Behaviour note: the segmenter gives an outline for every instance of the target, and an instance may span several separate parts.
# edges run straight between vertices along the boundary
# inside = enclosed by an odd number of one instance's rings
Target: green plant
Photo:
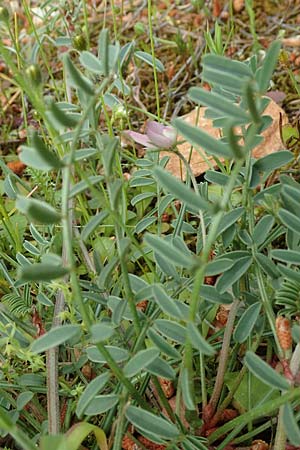
[[[189,99],[207,107],[206,113],[222,131],[220,141],[179,119],[173,121],[174,128],[193,145],[193,150],[212,155],[220,170],[207,170],[204,182],[198,183],[187,161],[179,153],[185,172],[185,183],[166,171],[167,157],[158,158],[161,139],[139,160],[131,150],[120,146],[120,130],[115,128],[115,107],[130,111],[129,96],[123,76],[130,62],[146,64],[154,70],[157,115],[160,120],[158,74],[165,69],[154,53],[153,31],[151,26],[151,54],[137,50],[134,44],[110,43],[108,29],[101,30],[98,41],[97,56],[83,47],[68,51],[63,57],[63,87],[56,83],[55,96],[42,98],[43,86],[36,87],[30,73],[16,66],[13,53],[0,42],[1,55],[14,75],[14,81],[35,107],[40,129],[28,135],[28,145],[22,147],[20,158],[31,168],[32,182],[39,180],[37,192],[6,170],[4,192],[16,201],[17,213],[6,203],[2,204],[3,224],[12,243],[13,257],[1,261],[1,271],[14,294],[6,294],[1,312],[1,346],[11,345],[30,369],[24,375],[17,369],[10,380],[8,367],[2,371],[0,424],[3,434],[8,433],[25,449],[32,450],[39,440],[40,450],[52,447],[75,450],[91,432],[95,432],[97,446],[106,450],[108,436],[114,450],[119,450],[130,424],[143,436],[168,448],[205,449],[216,442],[220,450],[232,441],[245,443],[263,429],[273,428],[272,414],[277,415],[275,450],[285,449],[285,433],[292,444],[300,445],[297,408],[300,399],[299,376],[299,329],[294,327],[295,348],[283,349],[275,321],[277,315],[287,314],[296,325],[297,306],[300,222],[297,216],[300,192],[299,183],[284,174],[271,188],[265,184],[271,174],[295,160],[293,154],[285,150],[257,159],[251,158],[251,151],[262,139],[261,133],[272,122],[264,113],[269,100],[265,97],[280,50],[280,43],[276,41],[270,47],[261,66],[254,55],[246,64],[224,58],[220,29],[216,26],[216,42],[209,41],[215,53],[203,57],[202,79],[211,85],[211,92],[195,87],[189,90]],[[228,406],[245,397],[239,416],[216,428]],[[218,331],[213,324],[218,308],[223,303],[231,306],[226,326]],[[171,408],[159,381],[160,377],[176,384],[175,409]],[[28,218],[28,227],[18,236],[8,218],[20,212]],[[282,365],[283,373],[279,374],[270,366],[265,345]],[[24,324],[20,318],[30,314],[35,306],[34,324]],[[175,219],[166,225],[162,219],[165,212]],[[40,421],[31,417],[25,406],[38,413]],[[71,419],[82,421],[67,433]],[[275,248],[282,237],[288,249]],[[159,124],[156,131],[163,134],[168,128]],[[155,401],[149,401],[149,388],[155,393]],[[47,393],[47,411],[40,395]],[[253,400],[255,389],[262,393],[261,398]],[[215,285],[207,285],[207,277],[214,277]],[[123,172],[132,171],[129,181],[124,178]],[[148,9],[150,26],[152,6],[149,0]],[[48,192],[48,181],[56,190]],[[289,297],[291,285],[295,301]],[[164,149],[178,153],[176,147]],[[89,32],[85,36],[88,47]],[[114,31],[117,36],[115,16]]]

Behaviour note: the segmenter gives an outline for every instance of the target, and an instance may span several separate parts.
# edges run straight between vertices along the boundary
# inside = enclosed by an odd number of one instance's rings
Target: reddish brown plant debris
[[[139,436],[138,439],[142,444],[143,446],[149,450],[165,450],[166,448],[166,446],[159,444],[153,442],[148,440],[148,439],[142,436]]]
[[[122,450],[140,450],[137,444],[128,436],[124,436],[122,440]]]
[[[221,423],[225,423],[228,422],[233,419],[237,417],[238,413],[235,409],[231,409],[227,408],[229,409],[225,409],[220,416],[219,422]]]
[[[141,301],[136,304],[136,308],[141,311],[144,312],[146,309],[148,304],[148,300],[143,300]]]
[[[22,176],[22,175],[24,171],[27,166],[23,163],[20,161],[15,161],[7,163],[7,167],[18,176]]]
[[[269,445],[264,441],[259,439],[258,440],[254,440],[251,445],[250,450],[267,450],[269,449]]]
[[[174,384],[171,380],[164,379],[162,378],[158,378],[158,380],[166,398],[171,398],[174,394],[175,391]]]
[[[223,328],[226,324],[228,319],[229,311],[228,307],[227,307],[224,305],[220,305],[220,306],[216,315],[216,321],[218,322],[217,325],[221,325]]]

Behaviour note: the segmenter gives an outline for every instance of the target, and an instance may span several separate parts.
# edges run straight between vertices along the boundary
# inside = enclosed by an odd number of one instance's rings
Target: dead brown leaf
[[[284,124],[288,123],[288,118],[284,111],[271,99],[269,104],[264,113],[264,115],[270,115],[273,119],[273,123],[263,132],[264,140],[254,149],[252,154],[254,158],[260,158],[284,148],[281,141],[279,124],[280,112],[282,115],[282,123]],[[204,115],[206,108],[202,107],[195,109],[188,114],[182,117],[188,124],[195,125],[197,122],[197,114],[199,114],[198,123],[198,127],[202,129],[218,140],[221,136],[220,133],[220,129],[213,127],[211,119],[207,119]],[[212,156],[207,156],[202,149],[201,153],[206,156],[206,160],[193,148],[190,165],[194,175],[198,176],[205,172],[212,167],[216,165]],[[167,165],[167,169],[174,175],[179,178],[185,179],[185,171],[179,158],[176,154],[168,152],[162,152],[161,155],[167,154],[170,159]],[[178,150],[188,161],[190,153],[191,145],[186,141],[179,145],[178,146]],[[184,141],[183,137],[179,136],[178,141]]]

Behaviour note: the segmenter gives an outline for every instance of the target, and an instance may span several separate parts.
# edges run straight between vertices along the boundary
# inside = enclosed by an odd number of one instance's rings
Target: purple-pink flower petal
[[[153,121],[148,121],[146,127],[146,134],[148,135],[149,130],[150,132],[151,133],[162,134],[165,127],[162,123],[157,122]]]
[[[131,131],[125,131],[126,135],[133,139],[136,142],[146,147],[147,147],[152,144],[151,143],[147,135],[133,131],[129,130]]]

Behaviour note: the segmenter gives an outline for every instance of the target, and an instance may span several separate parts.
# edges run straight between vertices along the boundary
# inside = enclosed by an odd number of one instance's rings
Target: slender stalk
[[[156,104],[157,114],[158,120],[160,120],[160,103],[159,94],[158,81],[156,65],[155,53],[154,44],[153,25],[152,20],[152,1],[148,0],[148,17],[149,35],[150,39],[151,51],[153,67],[154,85],[155,89]]]
[[[213,392],[208,405],[212,416],[217,405],[223,387],[224,377],[226,370],[228,360],[228,356],[230,348],[230,343],[235,320],[237,312],[239,307],[240,301],[239,299],[235,299],[231,306],[229,314],[227,323],[225,328],[223,340],[222,347],[219,360],[218,369]]]

